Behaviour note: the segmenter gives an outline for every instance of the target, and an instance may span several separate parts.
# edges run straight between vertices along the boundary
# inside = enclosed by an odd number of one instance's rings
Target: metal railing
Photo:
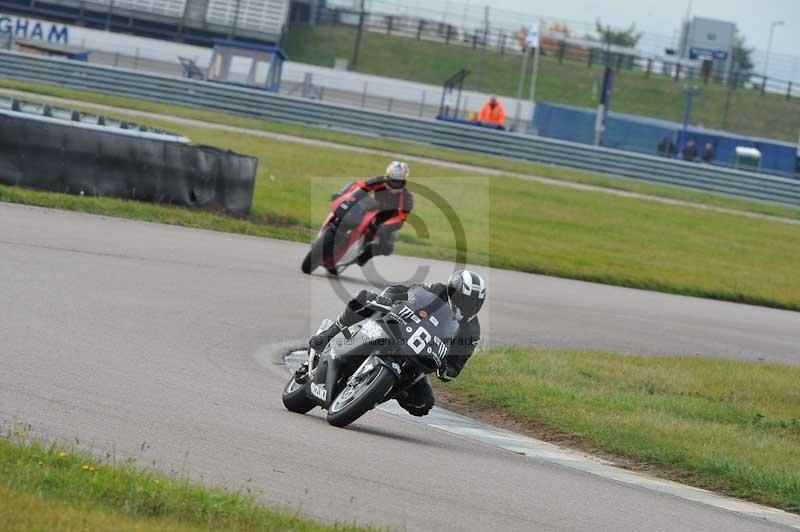
[[[382,77],[287,61],[283,66],[280,91],[286,94],[346,105],[390,112],[416,117],[434,117],[438,112],[443,87]],[[128,42],[113,43],[113,34],[108,34],[111,41],[89,41],[90,45],[81,44],[77,49],[88,54],[88,63],[122,68],[175,77],[186,76],[186,70],[181,63],[180,58],[191,60],[203,71],[210,61],[211,49],[164,42],[160,47],[140,47]],[[491,94],[465,90],[459,117],[466,119],[469,113],[476,113]],[[510,125],[517,131],[525,130],[532,108],[528,101],[520,102],[520,120]],[[512,115],[516,117],[517,100],[503,97],[502,101]],[[32,40],[23,42],[37,43]]]
[[[138,124],[132,122],[110,118],[103,116],[35,103],[0,96],[0,115],[21,118],[46,123],[66,125],[87,130],[92,130],[132,137],[188,144],[191,140],[183,136],[161,129]]]
[[[0,77],[41,82],[110,94],[164,102],[290,123],[316,126],[409,142],[421,143],[453,150],[484,154],[568,167],[594,172],[800,207],[800,181],[743,171],[713,167],[573,143],[380,112],[197,80],[164,77],[140,72],[9,52],[0,52]]]

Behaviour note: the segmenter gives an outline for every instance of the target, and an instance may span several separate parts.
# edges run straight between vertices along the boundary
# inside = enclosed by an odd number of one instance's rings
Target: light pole
[[[782,26],[786,23],[781,20],[771,22],[768,43],[766,54],[764,72],[764,76],[768,76],[768,68],[774,30],[778,26]]]
[[[360,48],[362,37],[365,18],[365,0],[360,0],[359,21],[354,46],[353,55],[350,67],[350,70],[355,70],[358,65],[360,52]]]
[[[697,86],[689,86],[685,85],[682,90],[686,97],[682,126],[679,136],[677,149],[680,154],[687,143],[687,135],[692,106],[693,98],[703,93]]]

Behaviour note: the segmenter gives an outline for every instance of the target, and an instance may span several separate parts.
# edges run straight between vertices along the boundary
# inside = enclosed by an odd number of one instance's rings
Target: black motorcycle
[[[345,329],[331,340],[321,353],[309,348],[308,361],[296,371],[284,388],[282,396],[284,406],[290,411],[304,414],[318,406],[328,411],[327,420],[332,426],[345,427],[379,404],[392,400],[405,392],[428,374],[444,366],[448,350],[459,325],[449,305],[434,294],[421,287],[409,289],[407,300],[390,307],[373,303],[372,307],[376,312],[372,317]],[[330,327],[330,320],[324,320],[317,333]]]

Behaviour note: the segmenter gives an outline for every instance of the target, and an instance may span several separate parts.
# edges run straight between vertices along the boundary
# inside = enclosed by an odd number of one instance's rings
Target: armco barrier
[[[112,94],[178,104],[291,123],[312,125],[465,151],[481,153],[581,169],[594,172],[796,206],[800,206],[800,182],[796,180],[678,161],[560,141],[422,119],[411,118],[237,87],[181,78],[170,78],[134,71],[9,52],[0,52],[0,77],[37,81]]]
[[[256,159],[208,147],[188,145],[188,139],[164,132],[158,132],[145,128],[128,129],[98,125],[99,119],[87,120],[76,113],[73,120],[66,120],[26,112],[16,103],[12,110],[0,109],[0,184],[15,185],[58,192],[96,196],[107,196],[190,206],[217,205],[231,212],[245,214],[250,211],[257,164]]]

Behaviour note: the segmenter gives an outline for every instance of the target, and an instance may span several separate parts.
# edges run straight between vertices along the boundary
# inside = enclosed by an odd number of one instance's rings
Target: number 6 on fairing
[[[407,344],[416,354],[420,354],[425,348],[432,338],[431,334],[422,326],[416,330],[412,336],[408,339]]]

